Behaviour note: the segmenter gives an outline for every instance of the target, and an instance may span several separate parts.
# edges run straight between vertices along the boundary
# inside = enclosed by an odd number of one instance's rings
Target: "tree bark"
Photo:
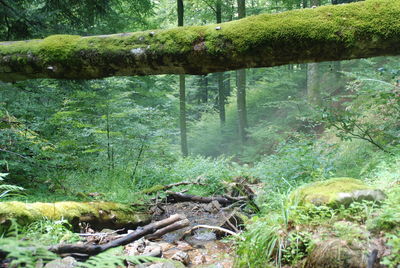
[[[225,107],[226,95],[225,97],[224,78],[224,74],[220,72],[221,73],[217,73],[218,87],[218,106],[220,122],[221,126],[223,126],[224,125],[226,120]]]
[[[188,156],[187,134],[186,113],[186,94],[185,79],[185,75],[180,73],[179,77],[179,81],[180,111],[180,128],[181,148],[181,152],[184,157]],[[178,25],[178,27],[182,27],[184,23],[184,9],[183,0],[177,0]]]
[[[313,105],[320,105],[322,101],[321,98],[320,80],[319,73],[319,63],[309,63],[307,66],[307,94],[309,103]],[[311,6],[315,7],[320,5],[320,0],[311,0]]]
[[[239,136],[242,143],[245,143],[247,139],[246,129],[247,129],[247,119],[246,96],[246,71],[247,70],[243,69],[236,72],[237,86],[237,102],[238,116],[238,120]],[[246,11],[245,0],[237,0],[238,8],[238,18],[241,19],[246,16]]]
[[[257,67],[268,67],[288,64],[330,61],[400,54],[400,21],[397,16],[400,12],[400,0],[368,0],[356,3],[290,11],[277,14],[265,14],[216,25],[186,27],[174,29],[89,37],[58,35],[39,40],[0,43],[0,81],[15,81],[34,78],[86,79],[114,76],[168,74],[201,74]]]
[[[246,130],[248,125],[247,124],[247,118],[246,97],[246,70],[238,70],[237,73],[237,102],[238,116],[238,120],[239,136],[242,143],[245,143],[247,139],[247,135]]]
[[[225,103],[226,99],[224,85],[224,74],[220,72],[217,74],[218,92],[218,108],[221,127],[225,124],[226,119],[225,110]],[[216,0],[216,23],[219,24],[222,22],[222,0]]]
[[[179,84],[180,108],[180,128],[181,146],[181,150],[182,154],[184,157],[188,156],[187,134],[186,113],[186,104],[185,83],[185,75],[179,75]]]
[[[321,95],[320,86],[319,79],[320,81],[319,72],[319,67],[318,63],[309,63],[307,66],[307,94],[308,102],[313,105],[320,105],[322,101],[321,100]]]

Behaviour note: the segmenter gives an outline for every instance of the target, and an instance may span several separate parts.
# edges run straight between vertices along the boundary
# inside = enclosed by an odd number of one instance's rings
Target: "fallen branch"
[[[180,182],[167,185],[155,185],[155,186],[148,189],[143,190],[142,193],[150,195],[151,194],[161,191],[165,191],[171,189],[171,188],[180,186],[185,185],[198,185],[205,186],[206,184],[199,182],[184,181]]]
[[[149,224],[141,228],[139,228],[134,232],[125,236],[102,245],[93,245],[71,244],[61,244],[50,247],[49,250],[50,251],[60,255],[63,254],[85,254],[89,256],[93,256],[112,248],[125,245],[137,240],[143,237],[150,235],[149,238],[153,239],[158,238],[168,232],[172,231],[188,226],[189,222],[184,215],[179,214],[175,214],[166,219]]]
[[[184,202],[189,201],[201,203],[210,203],[214,201],[218,201],[220,204],[225,205],[229,205],[235,202],[240,201],[247,200],[247,197],[237,197],[233,198],[228,196],[227,197],[223,196],[207,197],[199,196],[188,194],[174,192],[170,191],[166,191],[167,195],[167,201],[170,202]]]
[[[239,234],[227,229],[220,227],[216,226],[204,225],[198,225],[191,228],[191,229],[185,232],[185,235],[188,235],[192,233],[192,231],[196,230],[197,229],[202,229],[200,228],[215,230],[229,234],[236,237],[240,237],[240,235]],[[242,239],[243,241],[243,238]]]

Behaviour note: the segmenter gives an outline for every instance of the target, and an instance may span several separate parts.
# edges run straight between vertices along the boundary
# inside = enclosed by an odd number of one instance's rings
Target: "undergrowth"
[[[324,241],[331,241],[332,245],[338,241],[342,241],[351,247],[367,247],[370,240],[377,238],[384,234],[390,254],[383,258],[382,263],[390,267],[395,267],[399,266],[400,238],[400,181],[399,156],[386,156],[380,165],[370,170],[365,181],[374,187],[382,189],[388,197],[381,203],[375,203],[371,201],[356,202],[349,205],[334,208],[326,206],[316,206],[304,208],[290,202],[286,202],[288,194],[283,193],[273,195],[278,200],[274,201],[275,206],[269,206],[269,211],[264,210],[262,214],[251,219],[243,235],[244,241],[238,243],[236,251],[236,267],[261,267],[291,265],[295,265],[299,263],[304,263],[316,246]]]

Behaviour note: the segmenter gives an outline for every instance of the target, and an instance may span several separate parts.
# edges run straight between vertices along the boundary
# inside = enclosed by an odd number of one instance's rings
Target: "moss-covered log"
[[[275,14],[267,14],[249,17],[241,20],[215,25],[183,27],[173,29],[88,37],[61,35],[51,36],[42,40],[36,40],[0,43],[0,81],[14,81],[33,78],[51,78],[86,79],[127,75],[180,74],[198,74],[252,67],[267,67],[295,63],[328,61],[400,54],[400,0],[368,0],[357,3],[298,10]]]
[[[140,225],[143,225],[150,221],[150,215],[139,211],[130,205],[107,202],[67,202],[45,203],[34,203],[12,202],[0,202],[0,224],[5,224],[12,219],[16,220],[20,224],[24,225],[36,221],[45,219],[56,220],[64,219],[73,225],[74,229],[78,227],[79,223],[85,222],[90,224],[91,227],[96,229],[109,228],[123,228],[121,227],[133,228]]]

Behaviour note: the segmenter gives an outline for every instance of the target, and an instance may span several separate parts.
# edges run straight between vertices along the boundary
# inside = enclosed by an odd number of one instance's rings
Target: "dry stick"
[[[201,203],[210,203],[214,201],[218,201],[220,204],[225,205],[229,205],[237,201],[248,200],[248,198],[246,197],[235,197],[237,198],[219,196],[213,197],[206,197],[198,196],[187,194],[179,193],[170,191],[166,191],[168,200],[169,198],[173,202],[180,202],[191,201]]]
[[[163,190],[167,190],[172,188],[175,187],[183,185],[198,185],[205,186],[206,184],[199,182],[182,181],[182,182],[175,183],[163,186]]]
[[[165,234],[165,231],[156,233],[159,229],[164,230],[166,226],[172,225],[176,228],[180,227],[181,228],[185,227],[189,225],[189,223],[184,215],[180,214],[175,214],[166,219],[149,224],[143,227],[138,229],[130,234],[102,245],[92,245],[70,244],[61,244],[50,247],[49,250],[57,254],[77,254],[96,255],[111,248],[128,244],[150,234],[154,234],[151,238],[157,238],[155,234],[162,235]],[[177,230],[177,229],[170,228],[169,230],[172,231]],[[173,224],[180,221],[180,224]]]
[[[181,229],[190,225],[190,223],[188,219],[184,219],[180,221],[178,221],[176,222],[163,228],[156,231],[155,233],[145,236],[146,239],[150,240],[158,238],[162,236],[167,233],[177,230]]]
[[[193,230],[202,228],[207,229],[215,230],[219,231],[224,232],[233,236],[238,237],[240,238],[240,236],[239,234],[227,229],[220,227],[216,226],[204,225],[197,225],[190,229],[189,231],[185,232],[185,235],[190,234]],[[240,239],[244,240],[244,238],[242,238]]]
[[[230,218],[234,218],[234,216],[237,211],[235,210],[234,209],[233,213],[230,214],[228,219],[228,217],[227,217],[223,211],[222,212],[222,216],[224,217],[225,221],[229,227],[230,227],[237,233],[241,232],[236,228],[236,226],[230,222]]]
[[[167,185],[162,186],[161,188],[153,191],[149,191],[149,192],[144,191],[145,194],[152,194],[156,192],[163,191],[170,189],[174,187],[185,185],[198,185],[205,186],[206,184],[199,182],[182,181],[182,182],[175,183]]]

